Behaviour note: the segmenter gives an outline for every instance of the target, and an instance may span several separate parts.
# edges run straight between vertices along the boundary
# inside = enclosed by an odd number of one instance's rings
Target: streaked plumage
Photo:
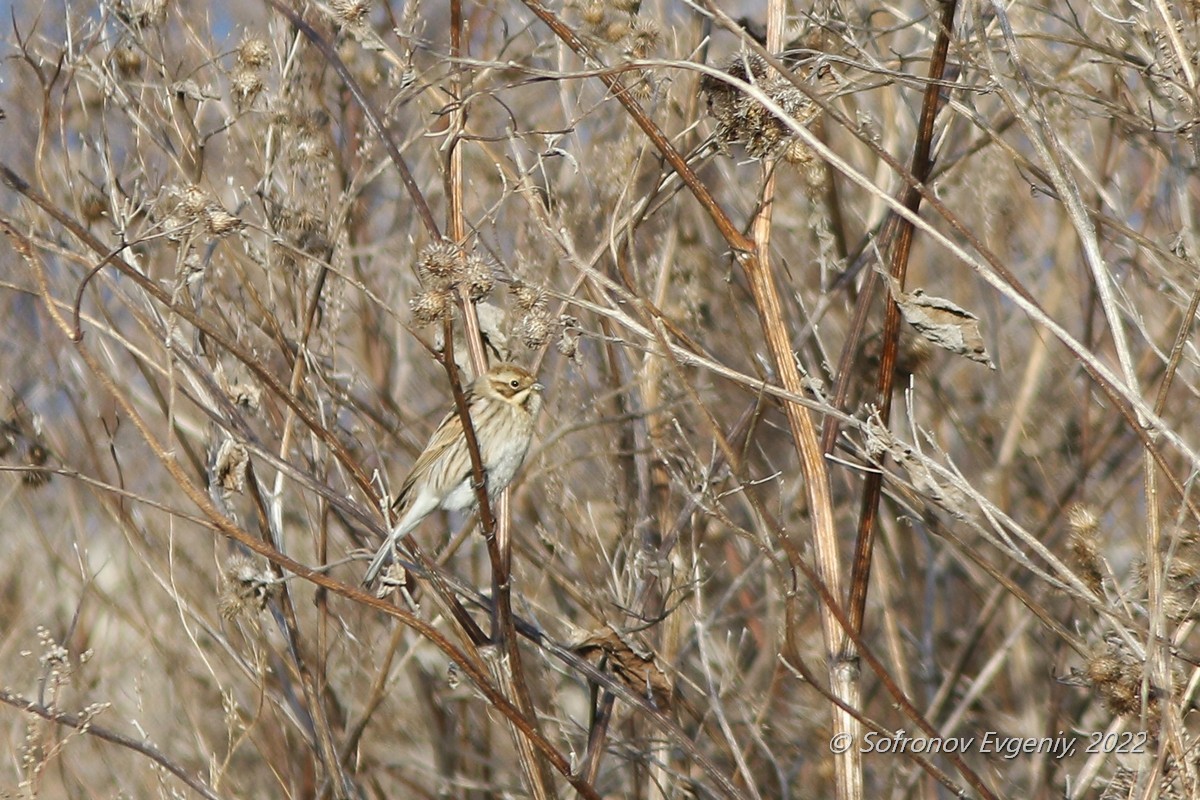
[[[524,460],[532,437],[535,417],[540,407],[542,387],[525,369],[510,363],[495,364],[468,389],[467,400],[487,482],[489,500],[493,502],[512,480]],[[365,574],[364,584],[374,580],[394,549],[395,543],[412,531],[424,518],[438,508],[455,511],[474,507],[476,503],[470,455],[457,409],[451,409],[416,460],[393,505],[398,519],[388,539],[379,550]]]

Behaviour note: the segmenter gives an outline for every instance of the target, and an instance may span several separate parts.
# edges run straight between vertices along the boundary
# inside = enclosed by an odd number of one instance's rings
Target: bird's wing
[[[424,480],[424,476],[433,469],[449,468],[447,472],[458,479],[446,485],[446,490],[471,472],[469,453],[462,448],[461,458],[457,452],[451,460],[456,463],[438,465],[444,453],[455,446],[458,441],[463,438],[461,418],[458,413],[457,408],[453,408],[442,420],[412,467],[393,503],[393,511],[402,514],[412,502],[412,491],[415,485]],[[464,462],[465,467],[458,462]],[[472,396],[468,393],[469,401]]]

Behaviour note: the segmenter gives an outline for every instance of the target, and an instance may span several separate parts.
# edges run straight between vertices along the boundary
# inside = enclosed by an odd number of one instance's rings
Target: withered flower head
[[[515,333],[529,349],[535,349],[541,347],[549,338],[553,325],[553,320],[549,311],[543,306],[535,306],[527,311],[518,322]]]
[[[258,69],[269,63],[271,54],[269,45],[262,37],[252,36],[242,40],[238,47],[237,54],[237,61],[243,67],[251,69]]]
[[[425,247],[421,252],[418,259],[418,276],[422,284],[432,289],[448,289],[462,281],[465,273],[465,259],[460,248],[449,240],[440,240]]]
[[[470,299],[477,302],[490,294],[494,286],[493,265],[490,259],[479,253],[473,253],[467,257],[464,270],[463,282],[468,288]]]
[[[511,285],[509,290],[513,297],[517,307],[524,311],[527,311],[537,306],[544,306],[545,302],[545,295],[543,291],[537,287],[522,282],[518,282]]]
[[[231,438],[226,438],[221,444],[213,461],[210,480],[215,485],[227,492],[240,492],[244,490],[247,471],[249,464],[249,454],[247,448],[242,444]]]
[[[416,295],[410,302],[414,320],[418,325],[428,325],[446,318],[453,306],[453,299],[449,289],[439,288],[432,288]]]
[[[30,441],[26,451],[26,460],[32,468],[22,473],[22,483],[31,488],[38,488],[50,482],[52,474],[48,469],[38,469],[48,462],[50,455],[48,448],[39,441]]]
[[[254,71],[250,69],[244,68],[235,71],[231,77],[231,93],[236,104],[239,109],[244,109],[249,106],[255,97],[262,92],[264,85],[262,78]]]
[[[250,612],[258,612],[263,610],[272,596],[277,593],[279,586],[278,581],[269,569],[259,567],[252,559],[244,557],[234,557],[229,563],[223,575],[223,590],[219,604],[222,617],[228,620],[234,619]]]
[[[354,26],[362,24],[370,13],[371,5],[367,0],[331,0],[330,7],[338,21],[347,25]]]
[[[1068,514],[1069,544],[1073,564],[1084,583],[1094,592],[1100,593],[1102,588],[1102,572],[1100,568],[1098,541],[1099,527],[1097,517],[1091,509],[1083,505],[1075,505]]]
[[[706,74],[699,85],[707,100],[709,112],[717,122],[715,136],[724,147],[740,142],[751,157],[764,158],[778,155],[796,139],[793,130],[758,100],[722,79]],[[755,86],[787,115],[802,125],[812,120],[817,115],[817,108],[789,79],[771,67],[757,54],[738,54],[722,68],[729,76]]]

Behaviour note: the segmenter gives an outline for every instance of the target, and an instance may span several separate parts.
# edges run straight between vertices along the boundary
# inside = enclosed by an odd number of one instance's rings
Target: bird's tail
[[[390,535],[383,545],[381,545],[371,563],[367,569],[362,580],[362,585],[368,587],[373,583],[384,566],[388,561],[393,552],[396,539],[395,535]]]

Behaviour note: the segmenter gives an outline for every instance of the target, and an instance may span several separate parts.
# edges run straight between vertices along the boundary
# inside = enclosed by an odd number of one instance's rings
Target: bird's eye
[[[518,389],[520,384],[518,379],[514,379],[510,381],[510,386],[514,389]]]

